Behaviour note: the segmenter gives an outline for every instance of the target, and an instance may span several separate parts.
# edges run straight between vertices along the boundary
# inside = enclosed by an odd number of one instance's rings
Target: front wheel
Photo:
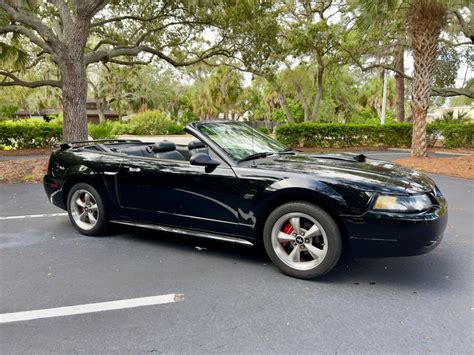
[[[266,252],[275,265],[284,273],[294,277],[306,279],[315,278],[323,275],[331,270],[339,260],[342,250],[342,238],[337,224],[329,214],[318,206],[303,202],[291,202],[283,205],[275,209],[269,216],[264,227],[263,239]]]
[[[101,234],[106,230],[108,222],[103,201],[100,195],[96,189],[87,183],[78,183],[71,188],[68,194],[68,198],[67,202],[69,218],[75,228],[82,234],[90,236],[96,236]]]

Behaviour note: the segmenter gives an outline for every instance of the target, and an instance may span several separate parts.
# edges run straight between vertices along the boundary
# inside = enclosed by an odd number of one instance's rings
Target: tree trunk
[[[289,107],[288,103],[284,94],[280,89],[277,93],[279,101],[280,104],[285,113],[286,116],[289,122],[294,122],[294,118]]]
[[[279,84],[276,81],[274,77],[266,77],[266,78],[268,82],[276,93],[277,93],[278,102],[283,110],[287,118],[288,122],[294,122],[294,118],[292,114],[287,101],[283,91]]]
[[[301,87],[298,86],[300,85],[296,85],[296,88],[297,94],[300,100],[303,107],[304,113],[304,120],[305,122],[310,121],[311,116],[310,115],[310,108],[307,100],[302,91]]]
[[[396,117],[398,122],[405,122],[405,110],[404,106],[405,102],[405,85],[404,78],[400,74],[396,73],[395,75],[396,91]],[[397,53],[395,60],[395,67],[399,72],[404,72],[404,48],[401,46]]]
[[[323,77],[325,68],[322,62],[322,60],[318,60],[318,68],[316,77],[317,87],[318,87],[317,94],[313,107],[311,117],[311,121],[316,121],[318,117],[318,114],[321,102],[323,95]]]
[[[87,140],[88,136],[88,132],[86,111],[87,89],[87,82],[86,67],[82,58],[67,63],[61,66],[61,75],[63,83],[62,92],[62,96],[64,115],[63,141]]]
[[[410,20],[410,30],[415,70],[413,83],[412,96],[413,131],[412,140],[412,156],[419,157],[424,157],[427,155],[426,118],[430,100],[430,96],[433,79],[433,72],[435,68],[440,32],[446,21],[446,9],[444,5],[434,0],[419,0],[414,3]]]
[[[97,106],[98,113],[99,119],[99,123],[103,123],[106,121],[105,114],[105,99],[101,98],[97,98],[96,102]]]
[[[88,140],[87,114],[86,110],[87,92],[88,85],[84,52],[89,32],[91,16],[81,16],[77,15],[76,20],[73,26],[64,31],[65,40],[60,50],[58,50],[61,54],[53,56],[60,70],[62,82],[62,95],[64,115],[63,137],[63,141]]]
[[[304,116],[304,120],[305,122],[310,121],[311,117],[310,113],[310,109],[307,100],[304,100],[303,102]]]

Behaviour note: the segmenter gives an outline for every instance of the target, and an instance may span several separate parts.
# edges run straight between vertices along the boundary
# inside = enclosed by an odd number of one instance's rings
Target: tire
[[[69,218],[74,228],[84,235],[91,236],[98,236],[103,234],[106,230],[108,226],[108,222],[104,202],[97,190],[92,186],[86,183],[78,183],[71,188],[68,194],[67,203],[67,207]]]
[[[335,221],[325,210],[312,204],[304,202],[291,202],[276,208],[268,217],[263,230],[263,241],[266,253],[275,265],[284,273],[290,276],[303,279],[311,279],[319,277],[330,271],[337,263],[341,255],[343,245],[340,231]]]

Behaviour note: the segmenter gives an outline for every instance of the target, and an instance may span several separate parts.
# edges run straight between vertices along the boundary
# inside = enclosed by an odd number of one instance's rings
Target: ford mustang
[[[50,202],[67,211],[72,225],[82,234],[92,236],[102,235],[110,223],[129,225],[247,245],[261,244],[272,261],[283,273],[300,278],[316,278],[326,273],[336,265],[343,251],[358,257],[381,257],[419,255],[434,249],[440,242],[447,224],[447,203],[439,189],[431,179],[421,173],[384,161],[369,159],[363,155],[339,154],[307,154],[288,148],[244,123],[225,121],[200,121],[188,125],[185,130],[196,138],[187,145],[177,145],[169,141],[147,142],[132,140],[106,140],[63,143],[58,150],[52,153],[44,180],[44,187]]]

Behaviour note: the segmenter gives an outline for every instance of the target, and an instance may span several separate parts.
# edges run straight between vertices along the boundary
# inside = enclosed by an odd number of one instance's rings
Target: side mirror
[[[215,169],[219,164],[220,166],[220,162],[212,159],[207,153],[196,153],[190,157],[190,163],[191,165],[202,166],[206,167],[206,172],[210,172]]]

